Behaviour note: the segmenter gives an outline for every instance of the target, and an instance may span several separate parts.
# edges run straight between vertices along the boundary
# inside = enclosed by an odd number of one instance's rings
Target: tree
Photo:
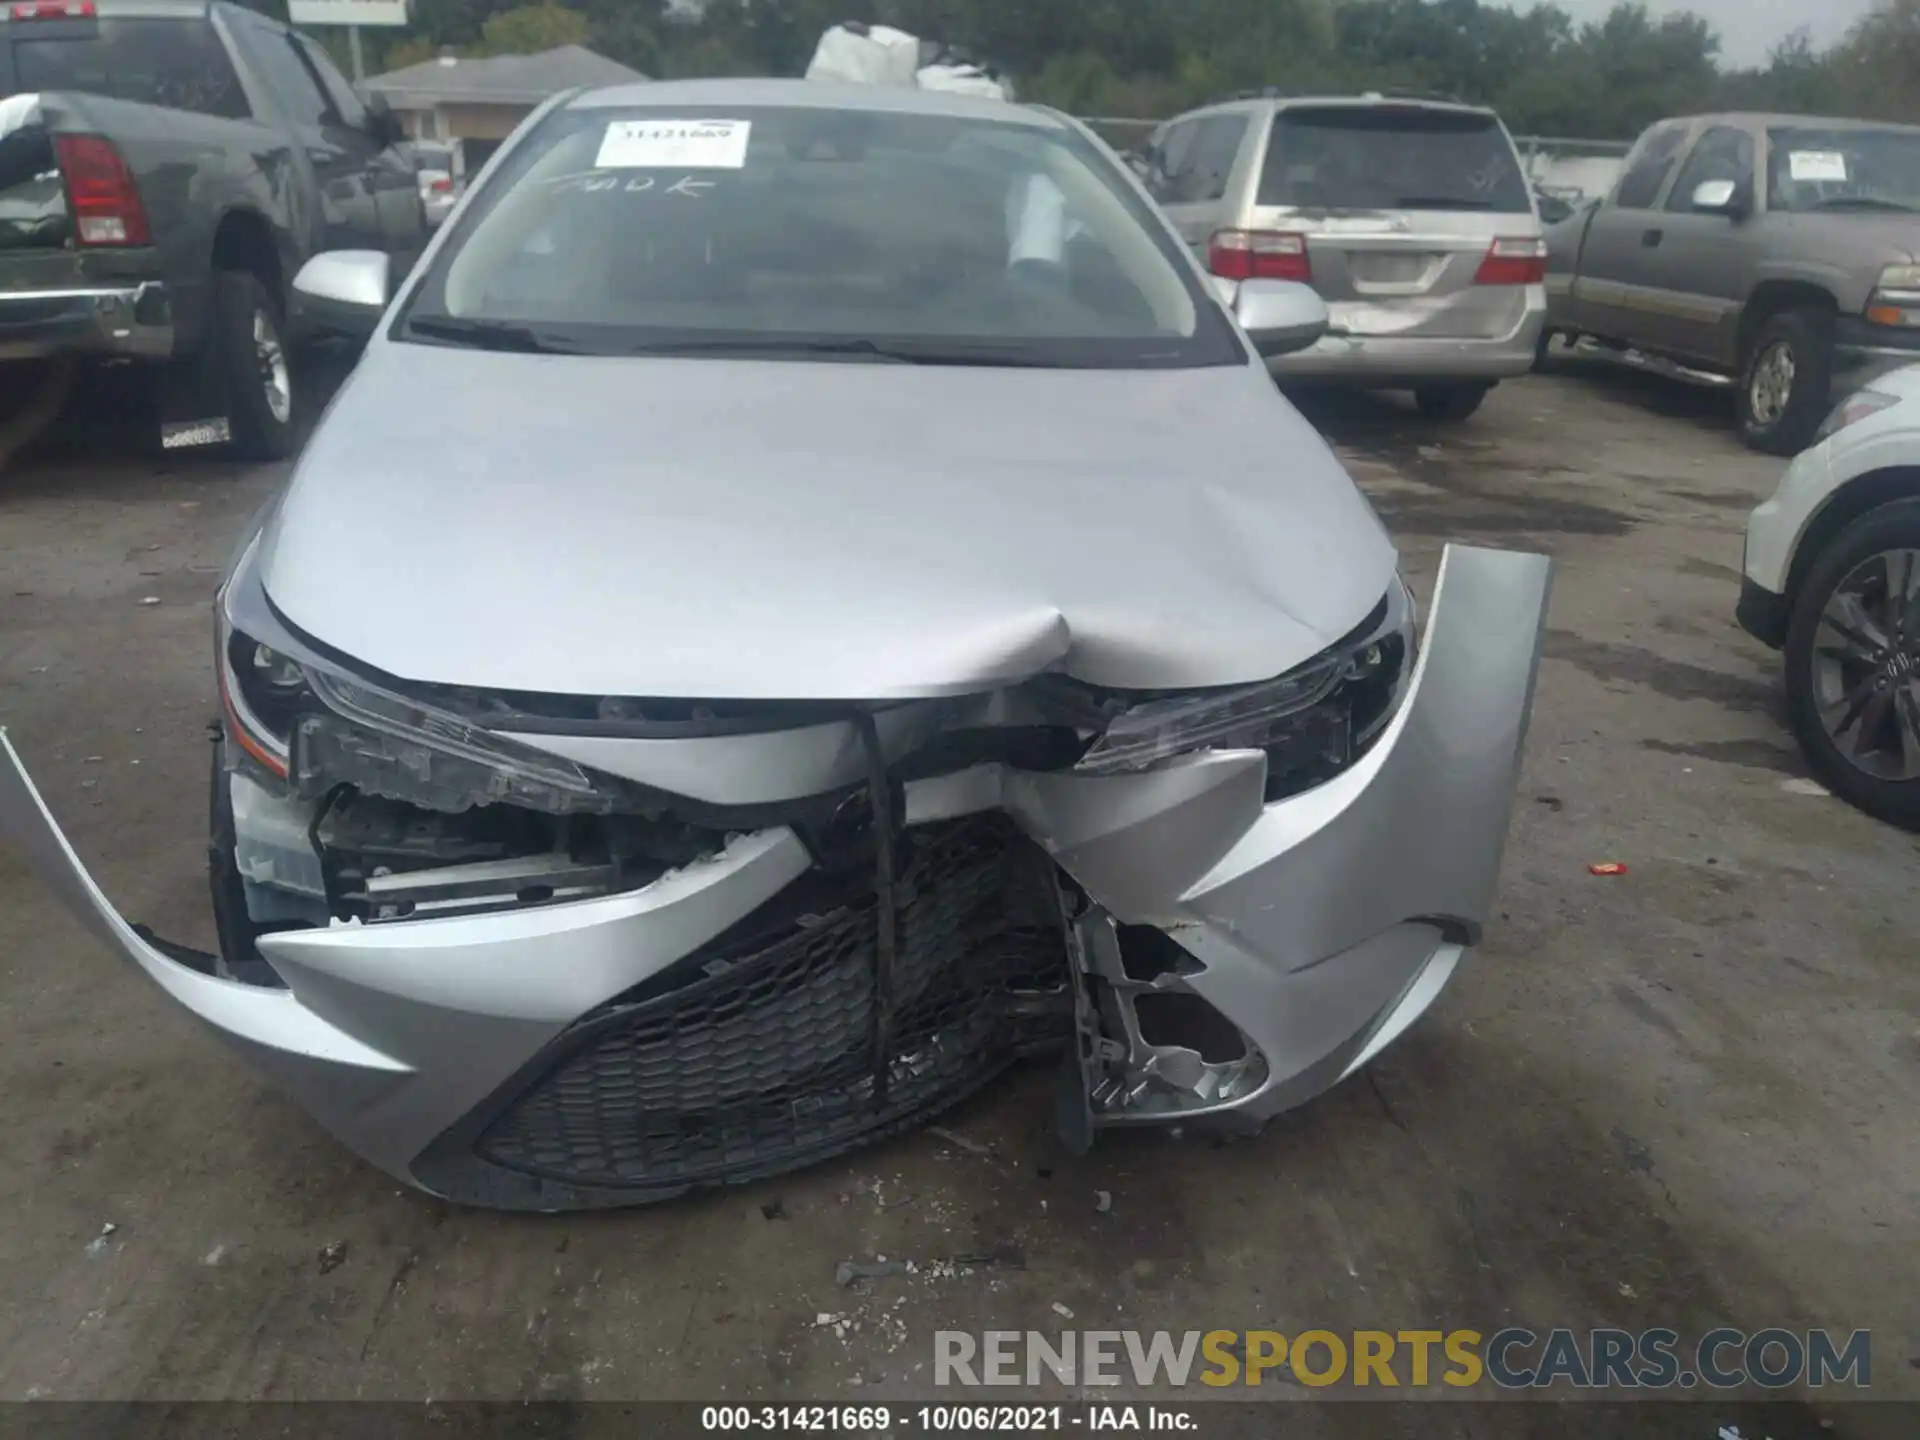
[[[589,37],[588,19],[577,11],[549,0],[543,3],[511,9],[486,19],[482,25],[477,54],[532,54],[568,45],[585,45]]]
[[[392,71],[427,62],[436,58],[441,48],[424,36],[409,35],[389,45],[381,56],[380,67],[382,71]]]

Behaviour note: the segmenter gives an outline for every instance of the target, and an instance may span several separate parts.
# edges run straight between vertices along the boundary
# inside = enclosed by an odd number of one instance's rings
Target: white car
[[[1920,830],[1920,364],[1886,374],[1838,404],[1808,449],[1792,463],[1774,494],[1749,519],[1737,616],[1744,629],[1783,653],[1791,724],[1814,768],[1836,793],[1871,814],[1907,828]]]

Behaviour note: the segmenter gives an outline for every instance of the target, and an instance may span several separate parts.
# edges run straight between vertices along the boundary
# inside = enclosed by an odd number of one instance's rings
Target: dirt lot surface
[[[1466,426],[1436,430],[1391,398],[1309,404],[1401,540],[1423,598],[1444,540],[1550,551],[1560,562],[1538,700],[1495,925],[1433,1014],[1359,1078],[1241,1144],[1121,1135],[1075,1161],[1052,1141],[1047,1074],[1013,1079],[929,1132],[781,1181],[648,1211],[544,1219],[463,1211],[407,1191],[361,1164],[78,928],[8,852],[0,865],[0,1398],[928,1398],[936,1329],[1497,1328],[1872,1328],[1875,1395],[1920,1398],[1920,927],[1911,904],[1917,843],[1807,788],[1783,719],[1776,660],[1732,625],[1744,513],[1775,484],[1780,464],[1741,450],[1717,402],[1609,372],[1579,371],[1508,384]],[[122,912],[168,936],[210,946],[204,865],[210,696],[208,596],[234,536],[280,477],[201,461],[153,462],[95,447],[0,474],[0,716],[77,848]],[[1375,1434],[1360,1405],[1294,1407],[1301,1433]],[[1889,1415],[1810,1398],[1839,1435],[1912,1433]],[[839,1288],[837,1261],[913,1258],[916,1274]],[[1706,1401],[1671,1434],[1713,1435],[1718,1412]],[[1023,1265],[937,1262],[1014,1246]],[[1327,1394],[1269,1383],[1268,1399]]]

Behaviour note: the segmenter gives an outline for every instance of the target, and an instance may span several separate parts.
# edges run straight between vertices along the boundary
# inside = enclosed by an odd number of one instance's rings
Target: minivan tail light
[[[1493,240],[1473,282],[1478,285],[1531,285],[1544,283],[1547,274],[1548,250],[1545,240],[1534,238],[1502,238]]]
[[[74,216],[79,243],[84,246],[145,246],[150,239],[146,216],[134,179],[114,143],[101,135],[63,134],[54,136],[54,146]]]
[[[1300,233],[1222,230],[1211,236],[1208,252],[1208,270],[1214,275],[1232,280],[1273,279],[1306,283],[1311,281],[1312,274],[1306,236]]]

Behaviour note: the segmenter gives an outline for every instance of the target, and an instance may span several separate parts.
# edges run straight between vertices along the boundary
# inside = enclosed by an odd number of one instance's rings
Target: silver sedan
[[[1325,443],[1273,388],[1263,359],[1314,343],[1327,314],[1301,286],[1209,279],[1113,153],[1068,117],[1000,102],[799,82],[724,81],[611,88],[553,101],[529,118],[411,275],[390,286],[384,256],[336,252],[312,260],[297,285],[317,316],[370,333],[366,350],[275,503],[243,539],[215,600],[221,741],[212,779],[216,955],[156,942],[111,909],[0,735],[0,825],[102,940],[270,1074],[359,1155],[404,1181],[469,1204],[544,1210],[646,1201],[807,1165],[924,1120],[1023,1061],[1052,1057],[1069,1142],[1143,1122],[1250,1127],[1354,1074],[1428,1008],[1481,935],[1507,833],[1542,632],[1549,563],[1539,556],[1450,548],[1422,628],[1384,528]]]

